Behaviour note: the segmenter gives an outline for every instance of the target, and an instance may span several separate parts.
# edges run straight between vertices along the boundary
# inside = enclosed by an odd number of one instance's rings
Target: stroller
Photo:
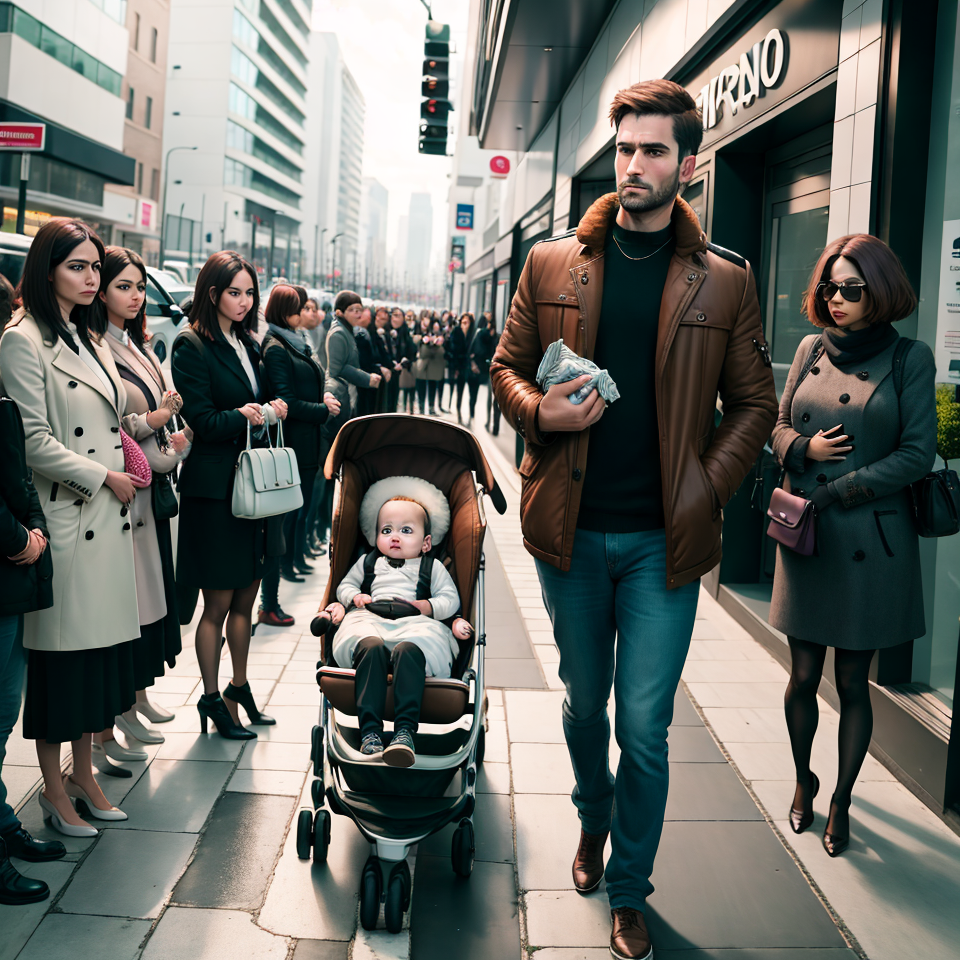
[[[338,479],[331,534],[330,577],[320,608],[336,598],[336,587],[365,548],[358,521],[361,500],[371,483],[396,475],[418,476],[437,486],[448,500],[451,512],[450,532],[431,550],[437,562],[444,562],[458,589],[463,613],[476,627],[470,639],[460,642],[450,679],[426,679],[413,767],[389,767],[379,755],[361,755],[355,696],[355,672],[333,662],[333,628],[326,629],[317,675],[320,692],[320,720],[312,735],[313,779],[311,793],[314,810],[302,809],[297,823],[297,853],[303,859],[325,862],[330,840],[331,812],[351,818],[373,848],[360,876],[360,923],[367,931],[376,928],[383,902],[386,929],[399,933],[410,903],[411,877],[406,858],[411,847],[457,820],[451,854],[453,870],[463,878],[471,875],[475,850],[473,817],[477,775],[483,760],[485,731],[484,658],[484,561],[482,546],[486,526],[479,492],[486,492],[497,511],[504,514],[507,505],[476,440],[466,429],[438,420],[400,414],[385,414],[352,419],[339,431],[325,464],[326,477]],[[385,721],[393,720],[392,677],[388,683]],[[327,622],[314,620],[313,634],[322,634]]]

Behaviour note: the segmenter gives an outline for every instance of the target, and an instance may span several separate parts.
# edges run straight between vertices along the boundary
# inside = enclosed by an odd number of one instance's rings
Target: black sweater
[[[655,384],[656,350],[660,304],[673,249],[672,226],[655,233],[629,232],[615,225],[606,239],[602,303],[594,360],[599,367],[610,371],[621,397],[607,408],[600,420],[591,428],[578,528],[609,533],[637,532],[664,528],[664,519]]]

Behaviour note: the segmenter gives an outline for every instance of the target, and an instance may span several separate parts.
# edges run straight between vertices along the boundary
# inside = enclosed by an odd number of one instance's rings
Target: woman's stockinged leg
[[[48,801],[54,805],[63,821],[76,826],[90,826],[87,822],[77,814],[64,789],[60,758],[61,752],[61,743],[57,742],[53,743],[38,739],[36,746],[38,761],[44,783],[43,794]]]
[[[223,627],[232,603],[235,591],[231,590],[211,590],[203,589],[204,609],[196,629],[195,642],[198,661],[204,685],[204,693],[211,696],[219,691],[218,677]]]
[[[236,687],[243,687],[247,682],[247,665],[251,636],[251,614],[260,584],[259,579],[246,588],[234,591],[226,624],[226,637],[231,656],[233,675],[232,683]],[[225,701],[235,721],[239,722],[239,717],[237,703],[228,697]]]
[[[784,699],[785,714],[796,771],[797,784],[793,804],[795,810],[807,809],[812,801],[813,780],[810,769],[810,759],[814,737],[818,726],[819,714],[817,695],[827,647],[789,636],[792,661],[791,673]]]

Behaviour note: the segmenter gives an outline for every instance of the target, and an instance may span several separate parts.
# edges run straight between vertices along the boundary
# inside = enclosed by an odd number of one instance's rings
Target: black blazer
[[[191,452],[180,468],[179,490],[186,495],[224,500],[231,495],[235,467],[240,451],[246,447],[247,420],[237,409],[248,403],[261,401],[262,390],[254,391],[240,361],[233,348],[218,331],[212,341],[187,326],[176,336],[171,351],[171,365],[174,383],[183,400],[182,416],[195,433]],[[259,356],[256,345],[246,333],[240,333],[254,371],[258,376]],[[254,438],[253,446],[266,444]]]
[[[314,472],[319,468],[321,452],[321,426],[328,419],[328,408],[322,403],[325,390],[325,374],[316,360],[294,349],[282,338],[269,331],[261,344],[260,374],[264,389],[270,396],[282,399],[288,404],[288,414],[283,427],[285,444],[294,449],[301,474]]]
[[[19,566],[6,558],[21,552],[27,545],[27,531],[37,528],[50,537],[41,505],[26,464],[22,419],[16,403],[9,398],[0,395],[0,616],[10,616],[48,608],[53,605],[51,548],[49,544],[36,564]]]

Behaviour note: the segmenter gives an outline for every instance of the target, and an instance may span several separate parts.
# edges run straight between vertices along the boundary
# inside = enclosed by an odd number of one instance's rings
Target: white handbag
[[[248,421],[247,428],[247,448],[240,453],[237,465],[232,500],[232,512],[235,517],[249,519],[260,519],[287,513],[299,509],[303,503],[298,465],[295,452],[283,446],[283,424],[280,420],[276,445],[253,449],[251,445],[251,429]]]

